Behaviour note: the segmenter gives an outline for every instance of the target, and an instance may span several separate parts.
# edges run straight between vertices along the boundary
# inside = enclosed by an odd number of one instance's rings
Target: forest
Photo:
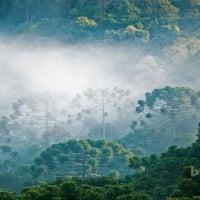
[[[200,200],[200,95],[199,82],[200,28],[200,0],[62,0],[0,0],[0,142],[0,200],[7,200],[194,200]]]
[[[46,125],[48,119],[48,131],[38,131],[42,124],[34,121],[39,119],[33,116],[41,116],[40,112],[46,112],[37,109],[36,105],[42,105],[36,103],[36,99],[32,97],[20,99],[12,104],[13,112],[8,116],[1,117],[1,143],[0,186],[3,191],[0,194],[2,199],[33,199],[37,200],[48,199],[128,199],[132,200],[143,199],[157,199],[155,200],[166,199],[172,200],[179,199],[198,199],[200,196],[198,188],[199,180],[198,166],[200,165],[199,155],[200,145],[199,134],[195,127],[199,119],[200,99],[200,92],[193,89],[182,87],[167,87],[153,90],[151,93],[146,93],[144,100],[139,100],[135,107],[135,114],[141,117],[133,119],[130,123],[130,132],[118,138],[117,139],[114,131],[119,129],[122,124],[115,125],[116,121],[112,121],[105,123],[104,132],[102,126],[94,122],[92,130],[88,130],[88,136],[77,135],[75,140],[68,132],[67,136],[64,124],[55,120],[57,116],[49,109],[46,113],[43,123]],[[81,130],[85,126],[84,121],[91,117],[87,115],[83,113],[77,112],[75,119],[67,115],[70,118],[64,118],[66,127],[70,127],[73,120],[77,120],[82,123]],[[130,93],[127,91],[117,89],[121,96],[121,100]],[[84,93],[87,97],[94,98],[94,89]],[[127,110],[121,106],[120,112]],[[115,111],[111,110],[106,115]],[[117,120],[126,120],[122,118]]]
[[[109,43],[116,42],[125,42],[125,41],[141,43],[155,43],[160,46],[165,46],[171,44],[179,37],[199,37],[199,28],[200,4],[198,0],[187,0],[183,1],[179,0],[97,0],[93,1],[85,0],[53,0],[49,1],[45,0],[0,0],[0,29],[4,32],[11,34],[22,34],[41,35],[54,38],[58,38],[64,41],[70,42],[91,41],[104,41]]]

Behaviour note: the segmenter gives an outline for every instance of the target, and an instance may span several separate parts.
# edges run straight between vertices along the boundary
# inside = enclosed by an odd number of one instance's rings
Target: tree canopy
[[[189,0],[185,1],[163,0],[103,0],[99,1],[79,0],[58,0],[52,0],[50,4],[48,1],[18,0],[7,0],[9,1],[0,0],[0,26],[2,31],[11,30],[17,33],[27,33],[43,35],[64,38],[68,41],[93,40],[106,39],[106,41],[118,40],[122,41],[128,39],[134,41],[148,42],[149,41],[158,41],[166,36],[170,37],[169,42],[165,41],[165,43],[171,43],[178,37],[187,35],[184,33],[198,33],[199,25],[198,21],[200,10],[199,1]],[[136,31],[130,36],[126,31],[128,26],[134,26]]]

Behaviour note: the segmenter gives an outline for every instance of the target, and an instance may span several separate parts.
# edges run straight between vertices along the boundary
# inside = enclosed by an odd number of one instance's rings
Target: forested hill
[[[178,37],[185,37],[190,36],[200,37],[200,25],[199,21],[200,15],[200,0],[113,0],[42,0],[0,0],[0,28],[2,32],[19,34],[24,33],[55,37],[61,39],[68,41],[92,40],[119,41],[135,41],[145,43],[151,41],[155,43],[160,41],[161,45],[165,45],[170,43]]]
[[[58,179],[54,182],[46,184],[42,184],[35,186],[24,188],[18,196],[14,193],[0,191],[0,200],[80,200],[88,200],[92,199],[99,200],[200,200],[200,178],[199,171],[200,161],[199,157],[200,143],[200,136],[198,133],[198,139],[191,146],[184,148],[179,148],[176,146],[171,146],[166,153],[164,153],[159,156],[153,155],[141,158],[133,156],[130,160],[130,167],[136,170],[134,176],[127,176],[121,179],[111,176],[86,177],[83,179],[76,177],[72,177],[65,180]],[[53,152],[57,152],[56,158],[66,158],[66,155],[61,153],[65,148],[65,152],[69,146],[83,145],[86,148],[85,144],[93,141],[79,141],[81,142],[72,141],[65,144],[60,144],[52,146],[51,148],[41,154],[42,161],[48,161],[44,158],[51,157]],[[33,177],[36,178],[42,171],[32,166],[26,166],[22,171],[24,174],[32,172]],[[104,143],[104,145],[111,145],[116,148],[121,149],[120,146],[113,143]],[[98,145],[103,143],[98,141]],[[24,176],[30,178],[28,174]],[[12,182],[16,184],[16,179]]]

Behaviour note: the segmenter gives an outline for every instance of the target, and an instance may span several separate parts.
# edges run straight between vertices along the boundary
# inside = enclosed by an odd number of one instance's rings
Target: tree
[[[150,24],[146,26],[158,26],[165,25],[169,24],[174,23],[176,24],[178,19],[178,11],[179,11],[177,7],[173,6],[169,0],[136,0],[135,3],[139,8],[143,10],[142,14],[142,18],[143,20],[147,20]]]
[[[73,19],[70,25],[70,28],[69,33],[71,33],[76,40],[81,40],[79,39],[86,38],[91,39],[94,33],[97,26],[97,23],[92,19],[87,18],[89,17],[82,16],[81,17],[77,17]]]
[[[94,112],[101,112],[102,124],[102,139],[106,140],[106,120],[109,116],[109,113],[112,117],[116,111],[119,118],[119,122],[122,121],[122,109],[126,109],[131,104],[128,98],[130,94],[130,90],[124,90],[116,87],[111,90],[108,89],[108,88],[90,89],[84,92],[84,94],[91,105],[87,109],[89,113]]]
[[[200,15],[200,5],[199,0],[186,0],[183,2],[180,0],[172,0],[172,4],[179,8],[180,10],[180,19],[179,19],[181,27],[182,29],[183,27],[184,31],[186,30],[192,33],[191,31],[191,27],[195,28],[193,29],[198,29],[199,26],[198,19]]]
[[[118,24],[118,28],[123,28],[129,25],[133,25],[137,23],[139,20],[140,9],[139,9],[129,0],[114,0],[116,1],[111,1],[107,8],[107,12],[111,13],[115,16],[114,17],[119,25]]]
[[[0,192],[0,199],[3,200],[17,200],[18,199],[16,194],[14,193],[4,192]]]
[[[169,46],[164,48],[163,51],[164,54],[163,54],[167,59],[168,62],[172,64],[172,63],[174,64],[186,62],[188,60],[192,57],[193,60],[196,57],[194,56],[198,56],[198,52],[200,51],[200,39],[199,39],[195,37],[191,37],[189,38],[180,38],[176,40],[173,44]]]
[[[156,89],[150,93],[146,93],[146,97],[145,100],[138,100],[138,107],[136,107],[136,113],[143,113],[146,117],[152,123],[151,126],[156,126],[156,124],[162,128],[170,130],[173,138],[174,143],[178,137],[179,139],[183,129],[188,130],[189,134],[187,140],[191,137],[192,131],[185,123],[186,120],[190,120],[194,114],[199,114],[195,111],[199,108],[200,102],[200,98],[199,93],[194,90],[187,88],[182,87],[182,88],[177,87],[175,88],[170,87],[166,87],[161,89]],[[196,122],[193,117],[193,121],[190,123]]]
[[[45,151],[41,153],[40,157],[36,158],[35,161],[36,166],[40,166],[47,167],[47,174],[52,177],[57,176],[61,177],[72,176],[77,175],[75,176],[88,177],[93,176],[104,175],[109,174],[110,170],[118,170],[121,175],[128,173],[129,170],[127,166],[128,165],[127,161],[133,154],[125,149],[117,143],[113,142],[107,142],[103,140],[99,140],[95,141],[91,140],[79,140],[81,141],[74,140],[70,140],[66,143],[62,143],[53,145]]]
[[[122,195],[116,198],[116,200],[150,200],[151,199],[148,195],[141,193],[132,193],[134,194]]]
[[[63,199],[64,200],[65,198],[73,200],[76,200],[78,195],[78,189],[76,185],[73,181],[65,181],[61,186],[61,199]]]
[[[183,199],[188,198],[193,200],[194,199],[200,199],[200,194],[198,188],[200,187],[200,183],[199,174],[198,174],[195,176],[191,176],[191,172],[193,166],[193,169],[194,167],[193,165],[192,167],[185,167],[181,176],[178,181],[176,185],[177,186],[174,190],[170,196],[172,197],[171,200],[178,198]]]
[[[21,192],[20,199],[24,200],[29,199],[40,200],[44,200],[49,199],[56,200],[57,198],[60,199],[60,188],[58,186],[54,185],[43,185],[39,186],[31,187],[24,188]]]
[[[171,199],[176,199],[192,198],[199,195],[199,190],[197,189],[199,184],[199,175],[198,166],[200,166],[199,153],[199,140],[196,140],[192,145],[185,148],[179,148],[176,146],[172,146],[164,153],[159,156],[153,155],[145,157],[140,158],[135,156],[130,159],[130,166],[139,171],[133,176],[135,180],[133,184],[134,190],[142,192],[143,190],[148,194],[154,199],[158,200],[160,199],[164,199],[169,196],[174,197]],[[137,169],[143,165],[144,169],[143,171]]]

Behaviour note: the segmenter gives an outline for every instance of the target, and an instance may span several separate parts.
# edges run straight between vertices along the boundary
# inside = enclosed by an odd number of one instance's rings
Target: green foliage
[[[171,144],[170,140],[169,139],[170,135],[167,131],[163,129],[159,130],[145,128],[141,127],[143,128],[138,128],[128,134],[124,137],[119,140],[119,144],[120,142],[125,148],[130,149],[137,155],[139,156],[143,156],[155,153],[158,154],[159,154],[167,150],[167,149]]]
[[[196,132],[194,128],[198,121],[199,112],[198,112],[200,104],[199,105],[200,99],[199,92],[189,88],[179,87],[164,87],[166,88],[156,89],[149,93],[145,93],[145,100],[139,100],[136,109],[136,111],[140,116],[141,121],[133,121],[131,125],[132,131],[126,136],[119,141],[127,148],[131,148],[136,154],[138,151],[138,149],[144,149],[144,153],[161,153],[167,150],[168,147],[175,144],[181,146],[186,146],[191,144],[196,138]]]
[[[83,179],[77,178],[69,178],[65,180],[58,180],[50,184],[44,184],[32,187],[25,187],[17,198],[14,193],[0,193],[4,199],[41,200],[51,199],[64,200],[64,199],[79,200],[97,199],[98,200],[122,200],[126,199],[135,200],[159,200],[168,198],[168,200],[198,200],[200,195],[199,191],[200,183],[200,177],[198,169],[200,165],[200,153],[199,151],[200,147],[199,138],[197,141],[187,148],[179,148],[176,146],[172,146],[164,153],[159,156],[153,155],[140,158],[132,155],[130,162],[130,167],[134,168],[134,174],[121,179],[117,179],[118,170],[110,171],[110,176],[112,173],[112,177],[106,176],[96,176],[84,177]],[[119,155],[126,153],[118,143],[102,141],[82,140],[78,141],[72,140],[67,143],[62,143],[54,145],[41,153],[42,165],[46,164],[46,158],[53,156],[56,165],[54,169],[58,168],[57,155],[64,153],[68,154],[72,153],[70,146],[75,151],[83,152],[82,156],[91,154],[101,157],[103,153],[106,157],[111,155],[115,156],[115,150]],[[35,165],[24,166],[21,171],[28,174],[37,173],[39,169]],[[84,160],[83,166],[88,166],[90,160],[91,163],[95,163],[96,157],[92,159]],[[4,184],[9,181],[4,179]],[[98,148],[99,152],[96,153]]]
[[[1,192],[0,193],[0,199],[3,200],[17,200],[17,197],[15,193]]]
[[[140,193],[132,193],[134,194],[123,195],[116,198],[116,200],[150,200],[151,198],[147,195]]]
[[[108,6],[107,10],[109,13],[113,13],[114,18],[115,18],[119,25],[120,28],[120,25],[127,25],[132,24],[136,22],[138,22],[139,18],[138,13],[139,15],[140,10],[129,0],[119,0],[115,1],[113,0]]]
[[[77,196],[78,189],[75,183],[71,181],[67,181],[63,182],[63,183],[61,187],[61,192],[62,198],[66,197],[72,200],[75,200]]]
[[[137,191],[144,191],[152,197],[157,200],[164,199],[171,194],[174,199],[182,199],[186,198],[190,199],[195,198],[200,195],[198,188],[200,187],[199,184],[199,174],[197,170],[200,165],[200,160],[199,153],[200,145],[198,140],[190,146],[186,148],[179,148],[176,146],[171,146],[166,153],[161,154],[161,156],[152,155],[147,157],[137,158],[139,157],[134,157],[130,159],[130,167],[131,167],[138,171],[138,173],[134,175],[134,189]],[[141,172],[141,166],[143,169]]]
[[[109,41],[116,41],[133,40],[138,39],[137,42],[146,42],[156,40],[159,44],[159,39],[163,39],[169,36],[169,41],[162,41],[162,43],[172,43],[175,39],[181,35],[186,35],[185,33],[191,33],[194,35],[198,35],[199,24],[198,19],[200,15],[200,8],[198,0],[188,0],[184,1],[178,0],[133,0],[109,0],[95,1],[69,0],[70,1],[61,0],[57,1],[53,0],[50,5],[47,1],[41,1],[25,0],[21,1],[17,0],[10,0],[6,1],[0,0],[0,24],[2,24],[2,29],[14,30],[19,33],[27,33],[43,35],[53,37],[63,37],[71,41],[78,41],[86,39],[94,40],[99,39]],[[137,27],[137,31],[133,35],[133,32],[126,32],[126,27],[131,26]]]
[[[106,178],[102,177],[100,178],[95,178],[95,184],[91,182],[91,178],[82,180],[74,178],[56,182],[49,184],[44,184],[39,186],[29,187],[24,188],[18,196],[14,193],[0,192],[0,198],[3,200],[28,200],[26,199],[33,200],[63,200],[67,199],[74,200],[94,200],[92,199],[101,200],[129,199],[132,200],[150,200],[151,198],[147,195],[143,193],[135,192],[130,184],[111,182],[111,178]]]
[[[130,159],[130,164],[128,165],[132,168],[137,169],[141,167],[142,163],[140,159],[136,157],[134,157]]]
[[[42,152],[39,158],[35,159],[36,166],[43,166],[47,168],[47,173],[50,177],[54,174],[59,174],[64,177],[73,175],[80,176],[84,177],[94,175],[101,175],[110,174],[110,171],[118,170],[121,175],[128,173],[129,170],[127,166],[129,158],[134,154],[126,150],[119,144],[115,142],[107,142],[103,140],[96,141],[88,140],[79,140],[81,141],[74,140],[70,140],[66,143],[62,143],[53,145],[45,151]]]
[[[21,193],[20,198],[22,200],[30,199],[37,200],[45,200],[49,199],[53,200],[61,198],[60,197],[60,188],[55,185],[41,185],[43,186],[39,186],[30,188],[24,188]]]
[[[86,17],[77,17],[79,18],[75,18],[74,22],[75,26],[77,26],[79,28],[87,28],[85,29],[90,28],[98,26],[97,25],[95,21],[91,19],[89,19]]]
[[[194,176],[193,177],[192,173],[195,173],[191,171],[196,167],[189,166],[191,167],[185,167],[181,176],[178,181],[178,184],[177,182],[176,187],[171,195],[174,198],[182,198],[195,199],[199,199],[200,195],[199,190],[200,183],[199,174],[197,174]]]
[[[69,31],[69,33],[73,35],[76,39],[83,38],[87,39],[88,38],[92,38],[93,34],[94,33],[97,26],[97,23],[92,19],[90,19],[84,16],[83,16],[73,19],[73,20],[69,26],[70,27],[69,30],[66,26],[66,31]]]

